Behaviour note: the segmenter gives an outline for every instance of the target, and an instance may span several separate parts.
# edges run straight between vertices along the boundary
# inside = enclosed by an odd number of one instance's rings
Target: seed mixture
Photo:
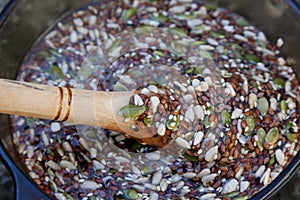
[[[167,138],[169,143],[165,148],[158,149],[142,144],[122,134],[87,126],[16,116],[11,117],[14,129],[13,140],[28,174],[44,192],[58,199],[247,199],[260,191],[271,183],[287,166],[299,150],[299,115],[298,102],[300,89],[298,81],[292,69],[280,55],[279,49],[283,44],[283,40],[279,38],[275,46],[269,42],[263,32],[250,24],[242,17],[210,4],[196,3],[188,0],[156,1],[125,1],[93,3],[73,12],[56,23],[33,47],[26,58],[18,76],[19,80],[46,84],[98,90],[116,91],[141,89],[119,113],[125,118],[134,118],[136,122],[132,129],[154,125],[158,136]],[[117,34],[125,30],[134,32],[139,38],[134,39],[138,49],[126,49],[123,43],[127,38]],[[192,38],[192,55],[201,55],[202,64],[189,62],[183,55],[188,55],[185,37]],[[174,33],[169,43],[159,40],[154,27],[166,28]],[[114,59],[106,61],[103,56],[106,52]],[[205,65],[212,60],[216,67]]]

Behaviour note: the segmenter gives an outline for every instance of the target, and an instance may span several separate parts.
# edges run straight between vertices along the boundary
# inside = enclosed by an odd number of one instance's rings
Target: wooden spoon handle
[[[68,117],[69,113],[69,102],[70,100],[69,95],[70,91],[66,88],[49,86],[45,85],[41,85],[4,79],[0,79],[0,113],[19,115],[45,119],[56,120],[63,120]]]

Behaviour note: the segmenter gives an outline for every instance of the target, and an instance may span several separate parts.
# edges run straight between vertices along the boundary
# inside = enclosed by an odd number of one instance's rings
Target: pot
[[[28,0],[23,0],[17,1],[13,0],[0,3],[0,21],[1,25],[0,34],[1,41],[0,46],[0,78],[14,79],[25,56],[29,49],[38,38],[46,29],[63,15],[68,12],[75,9],[88,2],[92,2],[92,0],[81,1],[55,0],[50,1]],[[270,0],[266,1],[254,0],[241,0],[237,3],[229,0],[211,0],[219,6],[227,8],[243,16],[256,26],[265,32],[269,39],[274,43],[280,37],[284,38],[285,44],[281,49],[283,56],[287,57],[299,77],[300,77],[300,45],[299,41],[300,25],[300,12],[299,1],[287,0]],[[0,114],[0,151],[1,157],[7,167],[13,176],[15,185],[15,199],[50,199],[44,192],[40,190],[23,169],[24,164],[18,158],[18,154],[12,142],[11,131],[9,116]],[[300,151],[291,162],[278,177],[278,178],[254,196],[253,199],[266,199],[272,196],[283,187],[298,170],[300,166]]]

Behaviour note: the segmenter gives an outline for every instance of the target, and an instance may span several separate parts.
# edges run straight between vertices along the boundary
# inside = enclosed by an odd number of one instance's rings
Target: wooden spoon
[[[154,137],[152,133],[146,128],[136,131],[131,128],[133,121],[128,122],[124,122],[124,118],[118,115],[117,113],[121,108],[129,103],[129,100],[133,93],[128,91],[124,92],[112,92],[85,90],[63,87],[58,87],[46,85],[30,83],[4,79],[0,79],[0,113],[7,114],[11,114],[51,120],[64,121],[76,124],[82,124],[91,126],[95,126],[115,131],[126,134],[142,143],[161,148],[167,145],[166,138],[159,136]]]

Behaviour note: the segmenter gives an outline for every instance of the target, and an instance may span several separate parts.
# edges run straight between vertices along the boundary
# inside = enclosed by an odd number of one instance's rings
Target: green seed
[[[51,179],[49,179],[48,183],[50,187],[53,192],[57,192],[58,189],[56,183]]]
[[[125,198],[122,194],[118,194],[114,196],[114,200],[125,200]]]
[[[143,120],[144,124],[148,127],[151,127],[153,123],[153,116],[146,116]]]
[[[249,24],[249,23],[245,18],[241,17],[240,17],[236,19],[235,22],[237,25],[242,26],[248,26]]]
[[[278,141],[279,137],[279,131],[277,127],[273,127],[275,128],[270,129],[265,138],[265,141],[269,144],[271,145],[274,144]]]
[[[198,157],[197,156],[193,156],[189,155],[185,152],[183,155],[184,158],[192,162],[198,162]]]
[[[286,134],[289,141],[293,142],[298,138],[299,134],[299,132],[292,132],[291,130],[293,126],[293,122],[289,122],[286,126],[285,131],[286,129]]]
[[[62,79],[64,75],[63,74],[62,70],[57,66],[53,65],[50,69],[50,73],[51,77],[55,80],[60,79]]]
[[[263,145],[266,135],[266,133],[264,129],[263,128],[259,128],[261,129],[258,129],[257,133],[256,133],[258,138],[257,145],[259,148],[261,152],[264,148],[264,145]]]
[[[236,191],[229,193],[223,196],[228,197],[230,197],[235,199],[235,196],[236,198],[239,194],[239,191]]]
[[[38,51],[36,54],[37,57],[48,58],[49,57],[49,53],[46,51]]]
[[[171,119],[171,120],[168,119],[166,124],[168,129],[173,130],[175,130],[176,129],[178,125],[180,120],[178,116],[177,115],[176,120]]]
[[[112,51],[113,50],[120,45],[121,41],[121,39],[115,39],[110,47],[109,46],[109,51]]]
[[[287,108],[286,101],[285,100],[281,100],[280,105],[281,110],[283,114],[286,114],[287,112]]]
[[[223,110],[221,114],[221,119],[223,123],[227,126],[229,126],[231,123],[231,113],[230,115],[229,111],[225,110]]]
[[[63,192],[63,194],[66,198],[66,199],[70,200],[74,200],[74,198],[69,194],[65,192]]]
[[[170,29],[171,33],[172,33],[181,37],[186,37],[188,35],[186,31],[182,28],[176,27]]]
[[[141,170],[141,171],[144,176],[149,175],[153,172],[153,169],[149,166],[144,166]]]
[[[251,63],[254,63],[255,64],[261,60],[258,56],[251,54],[246,54],[244,58]]]
[[[204,119],[203,123],[206,128],[210,128],[211,126],[211,122],[209,121],[209,117],[207,114]]]
[[[145,75],[142,71],[138,70],[135,70],[131,71],[131,73],[132,74],[134,78],[139,78],[145,76]]]
[[[240,197],[235,197],[234,200],[244,200],[248,199],[248,196],[244,196]]]
[[[33,128],[35,123],[34,118],[30,117],[26,117],[26,121],[30,128]]]
[[[134,104],[130,104],[128,105],[127,105],[120,109],[121,110],[117,113],[121,116],[125,118],[134,118],[138,117],[146,111],[146,107],[145,105],[141,106],[138,106]]]
[[[275,156],[272,156],[269,161],[268,166],[273,166],[275,164],[276,160]]]
[[[212,10],[213,11],[217,9],[218,8],[215,4],[209,3],[208,3],[204,5],[208,10]]]
[[[162,57],[165,56],[165,53],[159,50],[155,50],[154,53],[154,54],[158,55]]]
[[[134,8],[130,8],[126,10],[125,9],[122,15],[123,22],[126,23],[127,23],[127,22],[132,16],[136,14],[137,10]]]
[[[241,59],[242,61],[243,57],[242,56],[238,51],[232,50],[233,53],[235,57],[235,59]]]
[[[87,79],[93,72],[90,66],[85,66],[81,67],[78,73],[80,79],[83,80]]]
[[[258,99],[257,103],[257,107],[259,111],[262,115],[264,115],[268,112],[269,108],[269,104],[268,100],[264,97],[262,97]]]
[[[284,88],[285,86],[285,81],[281,78],[277,77],[273,79],[273,83],[279,87],[280,88]]]
[[[250,115],[246,117],[245,120],[247,124],[247,125],[249,128],[246,132],[245,130],[245,135],[249,136],[249,134],[250,136],[256,126],[256,122],[254,116]]]
[[[127,198],[131,200],[134,200],[138,198],[138,193],[133,189],[129,189],[124,192],[124,193],[126,197]]]
[[[118,170],[113,168],[110,168],[108,171],[108,173],[114,174],[114,173],[118,172]]]
[[[127,91],[128,90],[126,86],[125,86],[122,84],[118,83],[112,86],[114,91]]]

